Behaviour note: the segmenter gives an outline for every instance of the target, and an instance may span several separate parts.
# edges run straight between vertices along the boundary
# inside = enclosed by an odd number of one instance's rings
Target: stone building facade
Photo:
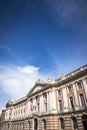
[[[64,76],[63,74],[62,77],[56,80],[51,78],[49,78],[47,83],[46,83],[40,79],[38,79],[34,86],[29,92],[26,96],[16,101],[8,101],[6,105],[6,109],[2,114],[3,117],[0,118],[2,119],[0,122],[0,130],[87,130],[87,65],[84,66]]]

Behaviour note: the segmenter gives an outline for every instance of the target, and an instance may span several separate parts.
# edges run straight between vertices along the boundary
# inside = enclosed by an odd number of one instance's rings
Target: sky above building
[[[57,79],[61,76],[61,72],[62,73],[66,74],[86,64],[87,62],[87,1],[85,0],[58,0],[0,0],[0,111],[4,107],[6,102],[10,99],[14,99],[15,100],[22,97],[26,95],[33,86],[36,80],[40,78],[46,81],[48,77],[53,77]]]

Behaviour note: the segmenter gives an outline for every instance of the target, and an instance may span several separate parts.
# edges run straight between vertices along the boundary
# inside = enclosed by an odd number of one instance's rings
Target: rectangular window
[[[62,100],[59,100],[59,108],[61,112],[63,108],[62,107]]]

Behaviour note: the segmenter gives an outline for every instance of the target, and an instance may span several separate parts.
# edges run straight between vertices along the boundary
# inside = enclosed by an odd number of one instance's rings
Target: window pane
[[[69,92],[72,92],[72,86],[69,86],[68,88]]]
[[[73,123],[73,128],[76,129],[78,128],[77,124],[77,120],[74,116],[72,119]]]
[[[81,105],[84,106],[85,106],[85,104],[84,95],[82,94],[80,94]]]
[[[38,108],[38,113],[40,110],[40,104],[39,103],[37,104]]]
[[[34,130],[37,130],[38,126],[38,120],[36,119],[34,119]]]
[[[47,103],[45,103],[45,111],[47,111]]]
[[[62,100],[59,100],[59,107],[61,111],[62,109]]]
[[[79,89],[83,88],[82,87],[82,83],[80,82],[77,83]]]
[[[64,129],[64,118],[63,120],[61,117],[60,122],[61,129]]]
[[[71,108],[72,107],[74,110],[74,104],[73,97],[70,97]]]
[[[43,120],[43,126],[44,130],[46,130],[46,120]]]
[[[61,90],[58,90],[58,94],[60,97],[61,93]]]

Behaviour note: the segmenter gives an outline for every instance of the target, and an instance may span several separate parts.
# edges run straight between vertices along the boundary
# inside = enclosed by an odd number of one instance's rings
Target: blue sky
[[[62,73],[66,74],[86,64],[87,62],[87,0],[72,0],[74,1],[66,0],[29,0],[0,0],[0,111],[4,107],[7,100],[12,99],[17,99],[21,97],[26,95],[31,87],[33,87],[35,81],[39,78],[41,78],[46,81],[48,77],[52,77],[56,78],[56,79],[60,77]]]

